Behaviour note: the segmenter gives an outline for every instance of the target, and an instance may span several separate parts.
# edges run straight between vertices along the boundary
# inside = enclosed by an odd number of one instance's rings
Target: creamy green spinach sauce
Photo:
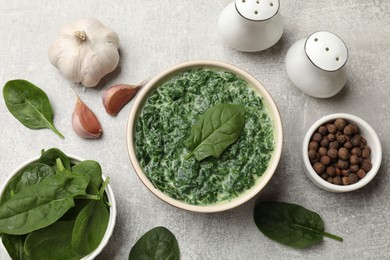
[[[154,186],[173,198],[194,205],[208,205],[228,201],[247,191],[266,170],[274,148],[273,124],[260,96],[242,79],[233,73],[214,69],[200,68],[186,71],[176,75],[152,92],[143,106],[136,123],[135,137],[136,155],[145,173]],[[218,159],[209,157],[199,162],[193,157],[187,159],[183,158],[190,152],[183,143],[190,134],[192,126],[206,110],[219,103],[225,103],[242,104],[245,108],[245,126],[238,140],[227,148]]]

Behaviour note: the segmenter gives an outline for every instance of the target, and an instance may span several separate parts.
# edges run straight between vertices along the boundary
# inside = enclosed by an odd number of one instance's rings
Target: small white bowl
[[[130,113],[127,128],[127,144],[130,160],[136,173],[146,187],[155,195],[162,200],[178,208],[184,209],[189,211],[205,213],[219,212],[231,209],[240,205],[251,199],[263,189],[269,181],[273,175],[279,162],[281,156],[283,140],[283,133],[282,124],[279,112],[271,96],[261,83],[245,71],[235,66],[222,62],[210,60],[198,60],[185,62],[174,66],[164,71],[156,76],[143,87],[138,95]],[[251,188],[237,197],[229,201],[204,206],[192,205],[186,203],[172,198],[155,187],[144,172],[137,158],[135,148],[135,127],[138,116],[142,108],[144,103],[149,96],[151,92],[160,86],[174,75],[186,70],[196,68],[210,68],[228,71],[234,73],[246,81],[264,100],[264,104],[268,109],[270,117],[274,125],[274,133],[275,147],[267,169]]]
[[[323,117],[314,123],[309,129],[304,137],[302,149],[305,171],[310,180],[319,187],[327,191],[339,193],[353,191],[361,188],[369,183],[375,176],[380,168],[382,157],[382,147],[378,136],[373,128],[364,120],[356,116],[344,113],[338,113],[332,114]],[[367,140],[367,145],[369,145],[371,149],[371,157],[372,169],[367,174],[367,175],[356,183],[348,185],[338,185],[332,184],[321,178],[314,170],[310,162],[308,155],[308,147],[312,136],[319,127],[324,124],[335,120],[338,118],[342,118],[351,123],[355,123],[359,128],[361,136]]]
[[[92,252],[88,255],[82,258],[82,260],[92,260],[98,255],[99,255],[104,248],[107,244],[113,232],[115,226],[117,213],[115,196],[111,187],[109,183],[104,191],[107,195],[108,201],[110,204],[110,212],[109,210],[110,215],[108,225],[105,233],[102,240],[97,248]],[[36,157],[25,162],[12,172],[6,179],[0,188],[0,197],[2,196],[5,189],[7,185],[11,180],[14,177],[25,167],[29,164],[37,161],[40,157]],[[72,163],[77,163],[85,160],[75,156],[68,155]],[[106,177],[103,174],[102,179],[106,181]],[[3,243],[1,244],[5,251]],[[1,242],[1,237],[0,240]]]

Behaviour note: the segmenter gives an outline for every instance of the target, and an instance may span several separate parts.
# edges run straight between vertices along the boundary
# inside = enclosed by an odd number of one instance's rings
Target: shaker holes
[[[242,3],[245,3],[246,1],[247,0],[242,0]]]
[[[259,4],[260,2],[261,1],[257,0],[256,3]]]
[[[339,57],[336,57],[336,61],[339,61]]]
[[[271,8],[273,5],[273,3],[270,3]]]
[[[327,47],[324,49],[327,51],[329,51],[329,48]]]
[[[317,42],[318,40],[318,38],[316,38],[313,40]]]
[[[257,9],[254,13],[257,15],[258,13]]]

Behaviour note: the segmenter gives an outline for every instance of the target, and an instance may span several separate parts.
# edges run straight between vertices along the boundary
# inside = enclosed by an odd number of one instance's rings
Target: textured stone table
[[[0,84],[16,78],[26,79],[41,87],[48,94],[55,112],[55,124],[66,137],[63,141],[49,130],[34,131],[25,128],[8,112],[2,98],[0,104],[1,149],[0,154],[1,182],[19,165],[28,159],[37,156],[42,148],[58,147],[67,153],[99,161],[102,165],[105,174],[111,176],[111,185],[115,191],[118,208],[117,224],[110,242],[98,259],[127,259],[130,248],[143,233],[156,226],[166,226],[176,235],[183,259],[390,259],[390,185],[388,152],[390,148],[390,89],[390,2],[377,0],[367,1],[345,1],[327,0],[305,1],[281,1],[281,12],[285,19],[285,32],[280,42],[270,49],[260,53],[240,53],[226,46],[218,36],[216,28],[217,17],[230,0],[209,1],[203,0],[135,1],[101,1],[1,0],[0,5]],[[101,103],[101,95],[107,87],[116,83],[136,83],[150,77],[175,64],[192,59],[213,59],[232,63],[248,71],[264,84],[274,98],[280,110],[285,132],[284,150],[275,176],[257,198],[295,202],[319,213],[326,221],[326,230],[344,237],[343,243],[328,239],[308,249],[298,250],[283,246],[268,239],[258,231],[252,218],[255,199],[233,210],[216,214],[196,214],[177,209],[160,201],[145,188],[136,176],[128,159],[125,137],[127,119],[132,103],[126,106],[117,117],[107,116]],[[301,143],[306,130],[320,117],[335,112],[352,113],[368,121],[381,137],[383,148],[383,160],[380,172],[369,185],[358,191],[345,194],[333,194],[317,188],[302,172]],[[119,68],[95,89],[85,89],[64,79],[48,61],[47,50],[63,25],[85,16],[96,17],[119,34],[121,42],[121,60]],[[331,99],[315,99],[300,92],[288,79],[284,66],[284,58],[289,47],[297,40],[305,37],[317,30],[329,30],[339,35],[349,47],[348,81],[341,93]],[[100,140],[82,140],[71,129],[71,115],[75,101],[71,86],[98,115],[104,129],[104,134]],[[7,259],[7,253],[1,249],[0,259]]]

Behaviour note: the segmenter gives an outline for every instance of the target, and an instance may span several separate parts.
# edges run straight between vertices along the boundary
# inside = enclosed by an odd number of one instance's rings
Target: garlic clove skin
[[[95,87],[103,77],[109,73],[115,70],[119,63],[120,57],[118,50],[119,46],[119,38],[117,34],[105,26],[95,18],[84,18],[78,20],[71,24],[66,25],[61,31],[60,35],[52,44],[49,49],[48,54],[49,59],[53,66],[57,67],[64,76],[73,82],[81,83],[85,87]]]
[[[90,139],[96,139],[100,137],[102,133],[102,128],[100,123],[97,117],[87,105],[78,97],[75,106],[72,116],[72,126],[74,130],[81,138]]]
[[[113,116],[117,115],[122,108],[134,97],[142,85],[143,84],[135,86],[137,85],[118,84],[113,86],[108,89],[107,89],[102,98],[103,104],[107,113]]]

